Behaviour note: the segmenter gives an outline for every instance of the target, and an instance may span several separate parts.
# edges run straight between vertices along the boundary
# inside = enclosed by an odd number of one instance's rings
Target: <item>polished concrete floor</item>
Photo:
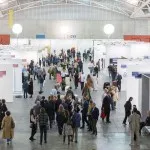
[[[34,96],[32,99],[14,98],[14,102],[7,104],[9,109],[12,113],[16,124],[15,132],[15,136],[11,145],[7,146],[6,141],[2,140],[0,134],[0,150],[49,150],[47,149],[54,150],[91,150],[150,150],[150,136],[142,135],[140,141],[140,147],[134,147],[129,146],[130,140],[130,134],[128,126],[125,127],[121,124],[124,117],[124,104],[126,100],[125,92],[120,92],[120,98],[118,102],[116,111],[112,111],[110,119],[112,123],[110,124],[105,124],[99,118],[98,125],[98,134],[96,137],[87,132],[87,129],[79,130],[79,140],[77,144],[71,142],[71,145],[63,144],[62,140],[62,136],[58,136],[56,124],[53,129],[48,131],[48,143],[44,145],[40,146],[39,141],[39,135],[40,137],[39,130],[35,137],[37,140],[33,142],[28,141],[30,135],[29,120],[29,110],[34,104],[35,99],[38,93],[39,86],[35,80],[34,87]],[[99,75],[99,86],[97,92],[92,92],[92,98],[96,103],[98,108],[101,109],[101,104],[102,86],[105,81],[109,81],[106,71],[102,71]],[[45,83],[43,95],[47,97],[49,94],[52,88],[55,83],[53,80],[49,81],[48,78]],[[81,92],[80,87],[76,90],[73,91],[81,97]],[[88,72],[87,65],[88,64],[84,64],[84,69],[86,73]]]

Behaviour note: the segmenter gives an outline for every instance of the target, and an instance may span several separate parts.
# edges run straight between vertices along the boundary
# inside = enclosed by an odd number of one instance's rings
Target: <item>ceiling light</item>
[[[21,32],[22,34],[22,26],[19,24],[14,24],[12,28],[13,33],[19,35]]]
[[[126,0],[129,4],[136,5],[138,5],[139,0]]]
[[[111,24],[106,24],[104,27],[104,33],[108,35],[110,35],[114,33],[115,27]]]
[[[64,34],[62,35],[67,34],[68,34],[70,30],[71,29],[67,26],[61,26],[60,31],[61,29],[61,34]]]

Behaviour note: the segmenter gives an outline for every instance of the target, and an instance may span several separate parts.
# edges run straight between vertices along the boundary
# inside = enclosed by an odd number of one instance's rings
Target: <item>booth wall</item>
[[[149,77],[148,77],[144,75],[142,77],[142,90],[141,88],[142,92],[142,103],[141,104],[142,108],[141,106],[142,110],[142,117],[145,119],[147,115],[147,111],[149,110],[150,106],[150,82]]]
[[[0,71],[4,71],[7,73],[1,77],[0,78],[0,99],[5,99],[7,103],[8,102],[13,102],[13,69],[12,64],[0,64]]]

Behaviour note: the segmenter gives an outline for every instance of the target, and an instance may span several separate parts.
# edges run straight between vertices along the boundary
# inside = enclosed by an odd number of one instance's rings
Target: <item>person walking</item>
[[[28,91],[28,83],[26,79],[23,84],[24,96],[25,99],[28,98],[28,93],[27,95]]]
[[[139,140],[140,136],[139,138],[140,123],[140,116],[141,115],[137,114],[137,110],[135,107],[133,110],[133,114],[130,116],[128,121],[129,121],[130,128],[131,132],[131,141],[130,145],[132,146],[135,145],[139,146],[140,142],[139,144]],[[137,139],[134,138],[135,136],[136,138]]]
[[[106,93],[108,94],[104,97],[102,105],[102,111],[103,109],[105,116],[106,114],[106,123],[111,123],[110,118],[110,112],[111,98],[110,93]]]
[[[97,125],[96,127],[99,115],[99,109],[97,108],[95,103],[93,103],[92,114],[91,112],[92,116],[92,127],[93,133],[91,133],[97,135]]]
[[[64,123],[63,128],[63,143],[65,143],[66,135],[68,138],[68,145],[70,145],[70,141],[72,141],[72,139],[71,139],[73,135],[73,133],[72,124],[70,119],[68,119],[68,121]]]
[[[92,131],[92,114],[93,102],[94,101],[90,100],[88,110],[88,115],[87,113],[88,117],[89,127],[88,131]]]
[[[132,106],[131,102],[133,99],[131,96],[127,102],[126,102],[124,106],[125,110],[125,117],[123,121],[123,124],[126,125],[126,121],[127,119],[131,114]]]
[[[82,72],[82,74],[80,76],[81,89],[81,91],[82,91],[84,87],[84,83],[86,79],[85,76],[84,72]]]
[[[88,100],[85,98],[83,105],[82,114],[82,125],[81,129],[84,129],[85,125],[85,121],[87,124],[89,128],[89,123],[87,119],[87,116],[89,104]]]
[[[94,75],[97,76],[98,79],[98,74],[99,70],[98,69],[98,65],[94,66]]]
[[[48,116],[44,108],[41,108],[39,116],[39,120],[40,134],[40,145],[42,145],[43,139],[43,132],[44,134],[44,142],[47,143],[47,130],[48,120]]]
[[[74,79],[75,89],[77,89],[79,80],[79,75],[77,71],[74,76]]]
[[[43,87],[44,79],[42,75],[40,77],[39,75],[40,88],[39,94],[40,92],[40,94],[43,93]]]
[[[12,140],[14,136],[14,133],[15,123],[11,115],[10,111],[7,111],[5,117],[3,119],[1,127],[3,130],[2,134],[2,138],[7,140],[7,144],[9,145]]]
[[[59,107],[56,117],[57,124],[58,128],[58,131],[59,135],[62,135],[63,126],[65,121],[66,116],[65,115],[64,108],[62,104],[60,104]]]
[[[50,96],[49,100],[46,106],[46,111],[48,115],[50,124],[50,128],[51,130],[52,126],[55,116],[55,104],[53,100],[53,96]]]
[[[78,141],[78,129],[80,126],[81,117],[79,112],[80,111],[76,109],[75,108],[74,113],[72,117],[73,126],[74,130],[75,142],[76,144]]]
[[[36,135],[37,129],[37,118],[35,112],[36,111],[32,108],[30,111],[30,125],[31,131],[31,135],[29,139],[31,141],[37,140],[35,139],[34,138],[35,133]]]
[[[120,93],[121,90],[121,84],[122,76],[118,73],[117,72],[116,80],[117,82],[117,86]]]
[[[33,92],[33,79],[31,77],[28,87],[28,93],[30,94],[30,98],[32,98]]]

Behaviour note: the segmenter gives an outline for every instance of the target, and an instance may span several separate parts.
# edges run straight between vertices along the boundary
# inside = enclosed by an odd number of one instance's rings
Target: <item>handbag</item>
[[[101,117],[103,120],[106,116],[103,110],[102,109],[100,117]]]

